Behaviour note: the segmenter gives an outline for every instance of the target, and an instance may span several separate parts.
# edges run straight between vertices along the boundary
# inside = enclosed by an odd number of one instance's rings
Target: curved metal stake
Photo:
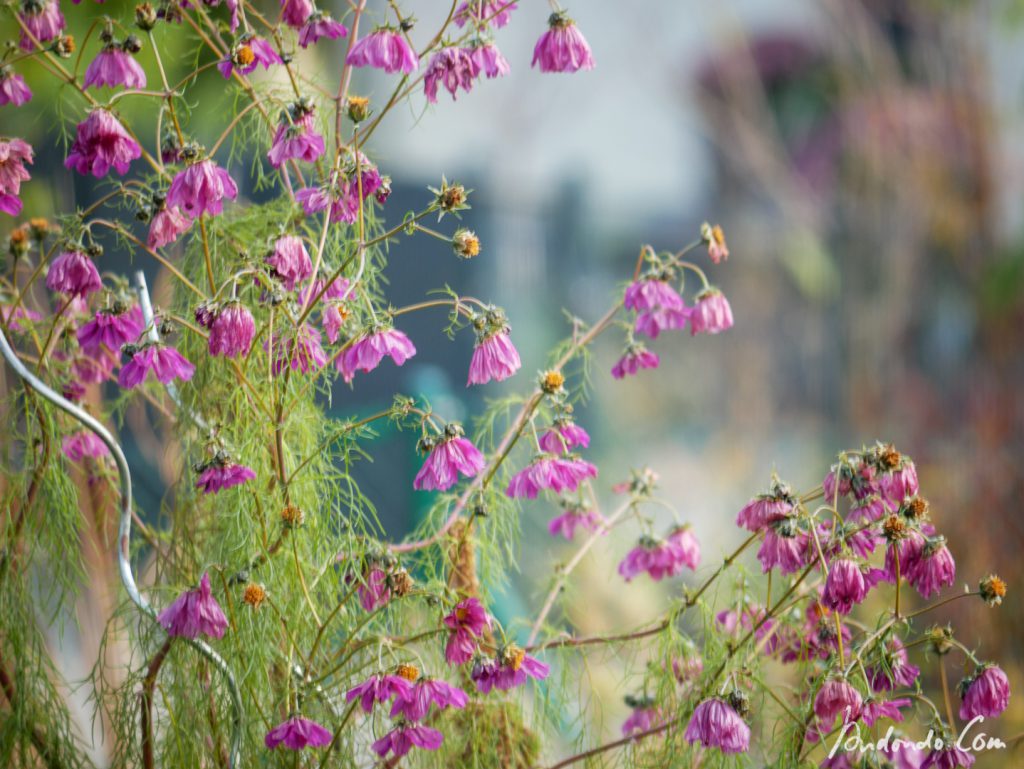
[[[0,352],[18,376],[39,395],[73,417],[98,436],[110,451],[116,462],[120,484],[120,512],[117,555],[119,570],[122,582],[130,598],[144,614],[156,621],[156,612],[140,593],[131,570],[130,557],[130,539],[132,519],[132,492],[130,472],[121,448],[106,428],[97,420],[81,408],[54,391],[28,370],[15,353],[0,327]],[[233,707],[231,744],[229,758],[229,769],[235,769],[239,766],[242,732],[242,704],[240,692],[234,676],[224,659],[206,643],[198,639],[184,639],[208,659],[224,676],[228,685]]]

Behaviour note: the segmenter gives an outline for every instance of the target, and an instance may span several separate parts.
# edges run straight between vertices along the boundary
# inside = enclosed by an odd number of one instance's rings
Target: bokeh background
[[[603,495],[632,468],[649,466],[660,474],[664,497],[693,523],[709,563],[741,540],[734,514],[776,472],[800,489],[817,485],[837,451],[881,438],[914,457],[934,515],[958,562],[958,585],[997,571],[1011,584],[1000,610],[963,600],[937,612],[934,621],[953,621],[960,639],[1003,665],[1017,689],[1007,715],[990,731],[1009,741],[1024,729],[1024,609],[1019,599],[1024,522],[1024,206],[1024,2],[916,0],[651,0],[638,4],[576,0],[569,9],[592,44],[598,67],[573,76],[542,76],[528,67],[534,41],[546,23],[548,4],[525,0],[497,39],[514,71],[427,110],[419,96],[384,122],[369,153],[395,181],[388,217],[423,205],[443,174],[474,189],[464,222],[483,238],[483,254],[472,262],[457,262],[444,245],[420,238],[394,248],[389,276],[396,307],[445,284],[506,307],[525,366],[519,376],[484,393],[463,387],[472,344],[467,334],[450,343],[441,332],[444,315],[417,314],[403,325],[421,352],[403,368],[383,367],[354,391],[339,387],[331,403],[337,414],[365,413],[390,401],[392,392],[425,393],[442,415],[470,420],[495,393],[528,388],[549,347],[569,331],[563,309],[585,320],[597,319],[630,273],[641,243],[672,250],[692,241],[705,218],[723,224],[733,256],[710,273],[731,301],[737,325],[717,338],[673,334],[656,342],[662,369],[617,382],[608,373],[622,346],[614,331],[596,344],[591,398],[577,416],[595,439],[587,456],[600,466]],[[669,587],[622,583],[613,567],[634,541],[628,526],[603,542],[575,573],[569,614],[584,634],[645,623],[660,613]],[[385,433],[359,475],[394,539],[414,527],[427,503],[410,489],[419,462],[407,437]],[[505,620],[536,612],[555,567],[573,551],[546,533],[550,505],[525,506],[519,572],[495,602]],[[181,462],[142,407],[128,412],[125,431],[140,478],[142,507],[156,511],[167,486],[177,479]],[[106,559],[94,557],[97,579],[82,596],[81,629],[66,649],[68,673],[87,670],[117,585]],[[89,201],[87,186],[62,169],[62,153],[40,154],[25,206],[55,213]],[[3,133],[18,133],[39,147],[59,140],[41,108],[66,97],[38,87],[37,112],[0,112]],[[612,701],[629,691],[614,653],[591,671],[595,691]],[[340,48],[324,45],[301,60],[305,72],[337,68]],[[359,72],[354,88],[380,103],[394,83]],[[435,27],[444,3],[410,2],[424,35]],[[1008,752],[983,757],[978,766],[1024,765],[1019,740]],[[159,297],[167,282],[144,264]],[[625,709],[603,716],[612,735]],[[108,267],[130,269],[126,257],[114,255]]]

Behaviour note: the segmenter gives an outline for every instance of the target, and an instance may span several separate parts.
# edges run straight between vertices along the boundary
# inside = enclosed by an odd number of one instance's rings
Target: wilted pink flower
[[[570,420],[559,420],[553,427],[548,429],[539,439],[539,445],[543,451],[553,454],[561,454],[566,453],[578,447],[587,448],[590,442],[590,436],[585,430]]]
[[[454,100],[459,87],[467,92],[471,90],[473,81],[480,72],[480,67],[468,49],[447,46],[435,53],[428,65],[424,79],[424,92],[429,103],[437,103],[438,84],[443,85],[449,92]]]
[[[358,40],[351,49],[346,60],[349,65],[357,67],[373,67],[381,69],[388,73],[402,72],[409,75],[419,67],[418,56],[402,33],[388,27],[379,27],[373,33]]]
[[[631,714],[622,725],[622,735],[627,736],[636,733],[643,733],[662,723],[664,719],[664,717],[660,710],[652,705],[642,705],[633,709]]]
[[[557,493],[564,491],[574,492],[585,478],[597,477],[597,468],[589,462],[572,456],[561,457],[544,454],[535,459],[511,479],[506,490],[506,495],[513,498],[535,498],[541,489],[549,489]]]
[[[96,354],[101,346],[118,353],[123,345],[136,341],[142,332],[144,325],[142,313],[138,305],[127,308],[122,305],[115,304],[111,307],[98,310],[92,320],[78,328],[76,335],[79,345],[83,351],[91,355]]]
[[[50,290],[70,296],[86,296],[102,287],[100,275],[92,260],[85,253],[75,250],[60,253],[49,266],[46,279],[46,285]]]
[[[858,458],[846,459],[838,464],[833,466],[823,480],[824,499],[830,504],[839,498],[847,496],[852,491],[856,499],[860,500],[879,492],[874,469],[871,465],[863,462]]]
[[[706,747],[717,747],[724,753],[741,753],[749,750],[750,728],[733,708],[720,698],[711,698],[700,703],[694,710],[687,727],[685,734],[686,741],[691,744],[698,742]]]
[[[877,478],[878,484],[883,497],[897,507],[901,505],[905,499],[919,494],[919,483],[915,465],[909,458],[896,452],[889,447],[889,452],[882,455],[883,461],[895,462],[895,466],[879,471]]]
[[[46,43],[58,38],[65,28],[66,23],[60,8],[59,0],[43,0],[40,2],[22,3],[18,15],[28,32],[40,43]],[[31,51],[37,46],[30,36],[23,31],[21,36],[20,43],[21,48],[26,51]]]
[[[799,531],[794,520],[789,517],[768,524],[765,528],[764,540],[756,556],[761,563],[763,573],[768,573],[773,568],[779,568],[781,574],[786,575],[797,572],[806,565],[810,543],[809,535]]]
[[[646,572],[656,581],[682,573],[684,567],[694,570],[699,566],[700,552],[699,544],[689,528],[684,526],[674,529],[665,540],[660,540],[645,536],[634,549],[632,549],[618,566],[619,573],[627,581],[641,573]]]
[[[614,378],[621,379],[628,375],[635,375],[639,370],[657,368],[660,363],[660,357],[655,353],[648,350],[641,344],[633,344],[627,348],[626,352],[614,366],[611,371]]]
[[[920,769],[955,769],[959,767],[970,768],[976,760],[973,754],[953,744],[943,748],[935,748],[931,751],[920,765]]]
[[[714,264],[718,264],[723,261],[727,260],[730,254],[722,227],[705,223],[701,229],[701,234],[703,239],[707,245],[709,257]]]
[[[158,615],[158,621],[171,636],[194,638],[201,634],[220,639],[228,626],[228,621],[216,600],[212,595],[208,573],[204,573],[197,589],[187,591],[181,595]]]
[[[250,36],[237,44],[228,56],[217,64],[217,68],[227,80],[236,71],[242,75],[251,74],[260,64],[267,71],[272,64],[281,64],[282,60],[279,55],[268,41],[258,36]]]
[[[595,64],[589,45],[573,20],[568,17],[565,12],[555,12],[549,18],[549,28],[538,40],[535,47],[531,66],[536,66],[539,62],[541,72],[573,72],[593,69]]]
[[[786,518],[792,513],[795,499],[786,484],[775,482],[768,493],[760,494],[749,501],[740,511],[737,516],[736,524],[750,531],[755,532],[764,528],[769,524]]]
[[[388,604],[391,598],[391,593],[387,574],[381,568],[373,567],[365,574],[364,582],[360,583],[357,591],[361,606],[366,612],[372,612]]]
[[[962,700],[959,712],[960,719],[967,722],[979,716],[990,718],[998,717],[1007,708],[1010,695],[1009,681],[1004,671],[996,665],[989,664],[981,666],[975,670],[974,675],[963,680],[959,687]]]
[[[766,654],[773,654],[779,645],[774,620],[765,618],[765,609],[755,604],[749,604],[739,613],[732,609],[720,611],[715,618],[722,631],[730,635],[734,635],[741,629],[748,631],[755,628],[755,640],[759,642],[764,641],[764,650]]]
[[[491,42],[484,42],[469,49],[478,75],[482,72],[488,79],[506,75],[510,72],[510,65],[496,45]]]
[[[373,751],[382,757],[391,752],[395,758],[406,755],[414,746],[429,750],[437,750],[443,742],[443,734],[438,730],[418,724],[400,723],[394,729],[372,744]]]
[[[265,737],[265,744],[268,749],[274,749],[280,744],[291,750],[297,751],[309,747],[320,747],[328,745],[332,742],[333,736],[331,732],[316,722],[300,716],[293,716],[268,732]]]
[[[407,697],[411,690],[411,684],[409,680],[398,675],[377,673],[362,683],[347,691],[345,701],[350,702],[358,698],[361,708],[367,713],[371,712],[375,703],[380,702],[385,702],[394,696]]]
[[[316,130],[313,110],[299,110],[293,117],[292,121],[285,119],[279,125],[267,156],[272,166],[279,169],[288,160],[299,160],[312,163],[325,153],[324,139]]]
[[[181,213],[178,208],[172,208],[162,205],[152,218],[149,234],[147,240],[147,246],[152,249],[161,248],[173,242],[183,233],[191,227],[192,220]]]
[[[490,627],[490,618],[477,598],[471,597],[458,603],[449,614],[444,617],[443,622],[451,632],[445,650],[446,661],[452,664],[463,664],[471,659],[476,650],[476,639],[482,637],[486,628]]]
[[[696,301],[689,318],[691,331],[691,336],[699,333],[716,334],[733,327],[733,315],[729,304],[724,295],[717,288],[707,288],[697,296]]]
[[[480,693],[487,694],[493,688],[503,692],[526,683],[527,679],[544,680],[550,672],[549,666],[536,659],[514,644],[510,644],[499,650],[495,659],[477,662],[470,674]]]
[[[507,328],[502,328],[477,341],[470,364],[467,385],[484,384],[490,381],[502,381],[513,375],[521,366],[520,356],[511,341]]]
[[[871,494],[851,504],[847,517],[848,521],[862,525],[876,522],[882,519],[888,511],[886,505],[878,495]],[[831,498],[827,500],[831,505]]]
[[[119,174],[124,174],[128,171],[131,161],[141,156],[141,148],[113,114],[104,109],[95,109],[77,126],[76,137],[64,165],[84,175],[91,174],[97,178],[105,176],[112,166]]]
[[[920,673],[919,667],[909,663],[907,653],[900,639],[894,636],[885,644],[884,651],[886,665],[869,666],[866,671],[872,687],[876,691],[887,691],[895,688],[908,687],[912,686],[917,679]]]
[[[95,434],[88,430],[82,430],[65,437],[62,441],[62,450],[66,457],[73,461],[80,461],[86,457],[98,458],[109,455],[109,447]]]
[[[375,331],[357,340],[340,356],[336,360],[336,366],[341,373],[345,382],[351,382],[357,371],[369,372],[375,369],[385,357],[390,357],[399,367],[416,354],[416,348],[408,337],[398,329],[388,328]]]
[[[869,588],[859,565],[850,559],[839,559],[831,563],[825,585],[822,601],[825,606],[842,614],[848,614],[854,605],[859,604],[866,596]]]
[[[924,598],[928,598],[935,594],[941,592],[942,587],[952,585],[955,580],[955,562],[942,536],[927,540],[919,556],[905,574],[907,579]]]
[[[222,169],[210,158],[188,166],[175,176],[167,193],[166,207],[179,209],[180,213],[194,220],[203,214],[218,215],[222,212],[224,198],[235,200],[238,193],[237,187],[226,170]]]
[[[887,548],[882,578],[891,583],[896,583],[897,565],[898,561],[900,577],[904,579],[909,579],[924,551],[926,544],[926,540],[923,534],[917,530],[911,529],[901,538],[890,542]]]
[[[103,383],[110,378],[118,361],[118,356],[111,352],[101,348],[92,356],[76,356],[72,362],[72,374],[78,380],[78,384],[87,383]]]
[[[251,468],[228,461],[216,460],[206,465],[200,474],[196,482],[195,487],[202,490],[206,494],[215,493],[239,485],[255,478],[256,474]]]
[[[694,681],[700,676],[704,669],[703,662],[699,654],[694,649],[689,651],[682,657],[676,657],[672,659],[671,666],[674,677],[679,684],[687,684]]]
[[[299,32],[299,45],[304,48],[317,43],[320,38],[338,39],[347,35],[348,31],[344,25],[334,20],[326,13],[316,10],[307,20]]]
[[[130,359],[121,369],[118,375],[118,382],[121,387],[131,389],[142,383],[151,369],[160,383],[166,384],[176,378],[187,381],[194,375],[195,367],[175,349],[160,343],[147,343],[146,345],[129,353]]]
[[[218,313],[211,324],[208,345],[209,355],[216,356],[235,357],[248,354],[256,331],[253,316],[245,306],[237,302],[230,302]]]
[[[273,253],[266,257],[265,261],[272,269],[274,276],[280,279],[286,290],[291,291],[300,283],[311,275],[313,267],[310,257],[302,240],[298,236],[286,235],[276,240]]]
[[[0,66],[0,106],[11,104],[15,106],[21,106],[31,100],[32,93],[22,76]]]
[[[289,369],[305,374],[323,367],[327,362],[327,357],[322,348],[320,331],[307,323],[295,331],[287,331],[273,340],[274,360],[272,367],[273,374],[277,376]],[[264,349],[270,350],[270,342],[264,342]]]
[[[480,25],[492,25],[497,28],[502,28],[509,22],[511,12],[517,8],[515,0],[469,0],[458,7],[453,18],[456,25],[461,29],[468,23]]]
[[[912,700],[905,698],[891,700],[879,700],[869,699],[863,706],[861,710],[861,718],[868,727],[873,726],[876,721],[883,719],[889,719],[895,721],[903,721],[904,717],[900,709],[912,705]]]
[[[21,182],[32,178],[24,166],[33,162],[33,148],[21,139],[14,138],[7,141],[0,140],[0,210],[14,216],[18,215],[22,208],[22,202],[19,198]]]
[[[426,716],[432,703],[441,710],[449,707],[460,709],[465,707],[468,701],[468,697],[462,689],[450,685],[442,680],[427,678],[420,678],[412,686],[407,695],[401,694],[396,696],[390,714],[392,718],[403,716],[412,721],[420,721]]]
[[[287,25],[297,29],[302,26],[314,11],[314,5],[312,0],[281,0],[282,11],[281,18]]]
[[[93,88],[123,86],[135,89],[145,88],[147,82],[145,73],[135,58],[126,50],[111,44],[101,50],[88,66],[83,83],[84,88],[95,87]]]
[[[583,507],[567,507],[563,513],[550,521],[548,525],[548,532],[554,536],[560,535],[569,540],[573,539],[577,528],[581,527],[588,531],[595,531],[603,522],[603,517],[595,510]]]
[[[836,679],[830,679],[823,684],[815,699],[814,710],[816,716],[826,728],[831,728],[836,716],[842,716],[845,723],[852,723],[860,718],[863,700],[861,694],[854,687],[844,680]]]
[[[414,480],[414,489],[445,491],[457,483],[460,475],[469,478],[478,474],[484,467],[486,463],[484,456],[469,440],[463,437],[461,427],[451,422],[445,429],[445,433],[439,440],[429,445],[429,455]]]
[[[673,287],[666,281],[654,278],[648,278],[631,283],[624,293],[624,308],[636,311],[637,315],[635,325],[636,331],[656,339],[662,331],[684,327],[692,310],[686,306],[683,300]]]
[[[26,308],[20,304],[12,309],[11,305],[0,304],[0,317],[10,330],[17,332],[23,332],[26,328],[19,322],[25,320],[34,322],[41,319],[40,314],[33,310]]]

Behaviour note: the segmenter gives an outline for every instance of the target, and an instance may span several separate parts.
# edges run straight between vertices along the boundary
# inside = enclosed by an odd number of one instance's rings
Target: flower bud
[[[144,31],[151,31],[156,25],[158,18],[157,12],[151,4],[147,2],[136,6],[135,11],[135,17],[136,25]]]
[[[12,256],[16,258],[27,253],[29,249],[29,233],[25,227],[18,227],[11,232],[9,238],[9,251]]]
[[[358,96],[351,96],[347,99],[346,106],[347,114],[349,118],[353,123],[358,124],[366,120],[370,116],[369,102],[369,98]]]

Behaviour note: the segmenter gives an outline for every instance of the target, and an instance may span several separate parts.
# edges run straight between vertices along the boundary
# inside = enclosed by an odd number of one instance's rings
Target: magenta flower
[[[657,368],[661,362],[657,354],[648,350],[641,344],[631,344],[624,354],[611,370],[613,377],[617,379],[621,379],[628,375],[635,375],[639,370]]]
[[[862,525],[879,521],[884,517],[888,511],[886,505],[879,496],[872,494],[856,501],[851,505],[847,516],[847,520]],[[831,504],[831,497],[826,500]]]
[[[873,726],[876,721],[883,719],[889,719],[895,721],[903,721],[904,717],[900,709],[912,705],[912,700],[905,698],[891,700],[877,700],[871,699],[864,704],[861,710],[861,718],[868,727]]]
[[[32,178],[24,166],[33,162],[33,148],[21,139],[14,138],[7,141],[0,140],[0,210],[13,216],[19,215],[23,205],[19,198],[21,182]]]
[[[824,683],[816,696],[814,704],[814,713],[827,729],[831,727],[837,716],[842,716],[844,723],[851,723],[860,718],[863,701],[860,693],[851,685],[844,680],[830,679]]]
[[[970,768],[976,760],[974,755],[954,744],[940,749],[936,748],[931,751],[920,765],[920,769],[955,769],[959,767]]]
[[[511,644],[500,649],[495,659],[477,662],[470,674],[480,693],[487,694],[492,688],[502,691],[507,691],[515,687],[525,684],[528,679],[543,680],[549,675],[550,667],[536,659],[514,644]]]
[[[963,680],[959,687],[962,700],[959,712],[960,719],[967,722],[979,716],[990,718],[998,717],[1007,708],[1010,695],[1009,681],[1004,671],[996,665],[989,664],[980,666],[976,669],[974,675]]]
[[[169,208],[163,204],[152,219],[146,245],[151,249],[161,248],[173,242],[183,233],[191,227],[192,220],[181,213],[178,208]]]
[[[307,20],[299,32],[299,43],[301,47],[306,48],[317,43],[320,38],[336,39],[347,36],[348,30],[343,24],[334,20],[326,13],[316,10]]]
[[[509,22],[511,12],[517,8],[515,0],[471,0],[462,4],[457,8],[453,20],[460,29],[468,23],[484,26],[491,25],[497,28],[502,28]]]
[[[143,316],[138,305],[127,308],[116,303],[113,307],[98,310],[92,320],[77,329],[76,334],[79,345],[84,352],[91,355],[98,353],[101,346],[118,353],[123,345],[136,341],[144,328]]]
[[[908,457],[900,456],[898,467],[881,472],[878,477],[878,483],[883,497],[897,507],[903,503],[906,498],[916,496],[919,492],[919,483],[915,465]]]
[[[11,104],[15,106],[21,106],[31,100],[32,93],[22,76],[0,66],[0,106]]]
[[[86,457],[97,458],[109,455],[109,447],[95,434],[88,430],[82,430],[65,437],[62,441],[62,450],[66,457],[72,461],[80,461]]]
[[[290,750],[297,751],[309,747],[320,747],[328,745],[332,742],[333,736],[330,731],[314,721],[296,715],[281,723],[266,734],[265,739],[265,744],[268,749],[275,749],[280,743]]]
[[[149,343],[137,349],[126,348],[125,352],[130,356],[130,360],[123,365],[118,375],[118,384],[124,388],[131,389],[142,383],[151,369],[160,383],[166,384],[176,378],[185,381],[191,379],[195,370],[194,366],[188,361],[174,348],[158,343]]]
[[[950,586],[954,583],[956,570],[954,560],[942,536],[927,541],[922,550],[920,556],[906,573],[906,578],[922,596],[926,599],[940,592],[943,586]]]
[[[582,480],[597,477],[597,469],[594,465],[579,458],[571,456],[558,457],[547,454],[541,454],[522,470],[511,478],[506,490],[506,495],[513,498],[522,498],[535,499],[541,489],[549,489],[557,493],[565,491],[575,492]]]
[[[658,581],[667,577],[677,576],[686,568],[694,570],[698,567],[700,559],[700,549],[699,544],[689,527],[683,526],[673,530],[666,539],[661,540],[646,536],[641,538],[637,546],[631,550],[619,565],[618,570],[621,576],[628,582],[640,573],[647,572],[653,580]]]
[[[357,218],[361,200],[366,201],[371,195],[375,195],[378,202],[383,205],[390,191],[379,171],[366,157],[359,153],[358,158],[358,174],[355,160],[350,159],[346,166],[344,174],[332,176],[332,182],[325,186],[299,189],[296,194],[296,200],[302,205],[304,213],[309,216],[324,210],[330,209],[329,218],[331,222],[354,223]]]
[[[110,44],[100,51],[88,66],[84,79],[83,88],[89,88],[112,87],[123,86],[134,89],[141,89],[146,87],[147,79],[144,71],[137,61],[128,51]]]
[[[596,66],[588,43],[573,21],[563,12],[552,13],[549,19],[549,28],[538,40],[535,47],[531,66],[540,65],[540,70],[545,73],[558,72],[572,73],[581,70],[590,70]]]
[[[690,316],[691,336],[699,333],[716,334],[733,327],[733,317],[730,305],[724,295],[717,288],[707,288],[698,295]]]
[[[437,750],[443,742],[443,734],[438,730],[418,724],[400,723],[394,729],[372,744],[373,751],[382,757],[390,752],[396,758],[406,755],[414,746],[429,750]]]
[[[388,575],[383,570],[373,566],[365,575],[364,582],[360,583],[357,591],[360,604],[365,611],[372,612],[387,605],[391,598],[391,593]]]
[[[644,705],[634,708],[631,714],[622,725],[622,734],[627,737],[632,734],[645,732],[659,725],[664,721],[664,717],[659,708],[649,705]]]
[[[448,46],[435,53],[428,65],[424,79],[424,93],[431,104],[437,104],[438,85],[442,84],[455,100],[459,87],[467,92],[471,91],[473,80],[479,75],[480,67],[468,49]]]
[[[228,626],[228,621],[216,600],[212,595],[208,573],[204,573],[197,589],[184,592],[169,606],[160,613],[157,618],[169,635],[190,638],[195,638],[201,634],[220,639]]]
[[[500,329],[478,340],[474,348],[468,375],[467,386],[486,383],[490,381],[502,381],[513,375],[521,366],[520,356],[511,341],[507,327]]]
[[[239,485],[255,478],[256,474],[251,468],[220,459],[216,459],[203,467],[195,484],[196,489],[200,489],[206,494],[215,493]]]
[[[298,110],[291,121],[283,120],[279,125],[267,156],[273,168],[279,168],[289,160],[300,160],[311,163],[315,161],[325,153],[325,145],[323,137],[316,131],[313,110]]]
[[[460,665],[469,661],[476,652],[477,641],[491,625],[490,617],[477,598],[471,596],[457,604],[449,614],[444,617],[443,622],[450,632],[445,651],[446,660],[449,664]]]
[[[411,691],[411,682],[400,675],[378,673],[346,692],[346,703],[358,699],[364,712],[370,713],[377,702],[385,702],[394,696],[408,697]]]
[[[348,349],[336,359],[336,366],[342,374],[344,381],[348,383],[352,381],[357,371],[369,372],[375,369],[385,357],[390,357],[396,365],[400,366],[416,354],[416,348],[408,337],[401,331],[391,328],[377,330],[362,337],[350,345]]]
[[[273,253],[266,257],[265,261],[272,269],[272,274],[281,281],[287,291],[292,291],[300,283],[311,275],[313,267],[310,257],[303,242],[299,237],[289,235],[280,237],[276,242]]]
[[[741,753],[749,750],[750,728],[730,705],[720,698],[711,698],[700,703],[694,710],[687,727],[685,734],[686,741],[691,744],[698,742],[706,747],[717,747],[724,753]]]
[[[920,670],[918,666],[909,663],[907,653],[900,639],[894,636],[886,643],[884,651],[886,665],[869,666],[866,671],[874,691],[887,691],[897,688],[912,686],[920,674]]]
[[[496,45],[491,42],[484,42],[469,49],[478,74],[483,73],[489,79],[505,75],[510,72],[510,65]]]
[[[205,213],[212,216],[222,214],[224,198],[235,200],[238,193],[237,187],[227,172],[210,159],[206,159],[188,166],[175,176],[167,193],[166,207],[179,209],[180,213],[191,219],[196,219]]]
[[[208,342],[209,355],[216,356],[235,357],[248,354],[256,331],[254,319],[249,310],[239,302],[230,302],[218,313],[212,322]]]
[[[539,439],[539,444],[542,450],[548,453],[555,454],[566,453],[578,447],[587,448],[590,442],[590,436],[585,430],[569,420],[564,419],[556,422],[555,426],[547,430]]]
[[[760,494],[749,501],[738,513],[736,521],[737,525],[753,532],[759,531],[770,524],[787,518],[792,512],[795,500],[787,485],[775,482],[768,493]]]
[[[900,577],[904,579],[909,579],[922,555],[926,546],[926,539],[921,532],[912,529],[907,532],[903,538],[890,542],[886,550],[883,574],[882,578],[891,583],[896,583],[897,565],[898,561]]]
[[[300,371],[304,374],[320,369],[327,363],[327,357],[322,348],[320,331],[307,323],[295,331],[287,331],[282,335],[273,339],[274,357],[272,372],[276,377],[289,368],[293,371]],[[264,349],[270,351],[270,340],[264,343]]]
[[[64,294],[70,297],[79,296],[85,297],[102,287],[100,275],[92,260],[85,253],[75,250],[60,253],[49,266],[46,279],[46,285],[50,290]]]
[[[826,501],[830,504],[839,498],[849,495],[852,491],[856,499],[860,500],[868,496],[880,492],[876,481],[874,468],[858,459],[844,461],[832,467],[823,480],[823,488]]]
[[[758,559],[762,565],[762,573],[767,573],[778,566],[781,574],[786,575],[797,572],[806,565],[810,547],[810,538],[808,534],[800,532],[791,518],[785,518],[769,524],[765,528],[764,540],[757,554]]]
[[[281,0],[282,11],[281,12],[281,18],[287,25],[297,29],[302,26],[314,11],[314,5],[312,0]]]
[[[429,455],[414,480],[414,489],[445,491],[457,483],[460,475],[469,478],[478,474],[484,467],[486,463],[484,456],[469,440],[463,437],[461,427],[451,422],[445,429],[445,434],[436,442],[428,442]]]
[[[19,321],[28,321],[35,322],[41,319],[40,314],[35,311],[20,305],[12,309],[11,305],[6,305],[0,304],[0,316],[9,329],[16,332],[24,332],[25,328]]]
[[[441,710],[451,707],[457,709],[465,708],[469,698],[462,689],[450,685],[442,680],[427,678],[421,678],[412,685],[408,695],[398,695],[394,700],[390,716],[394,718],[401,715],[412,721],[419,721],[425,718],[432,704]]]
[[[624,297],[624,308],[637,311],[635,330],[652,338],[657,338],[662,331],[684,327],[692,310],[686,306],[682,298],[668,282],[653,278],[633,282],[627,287]]]
[[[243,76],[252,72],[260,65],[267,71],[274,64],[281,64],[282,60],[271,44],[266,40],[257,36],[251,36],[236,44],[228,56],[217,64],[218,69],[226,80],[236,71]]]
[[[352,47],[346,60],[349,65],[357,67],[375,67],[391,74],[401,71],[406,74],[412,74],[419,66],[418,56],[402,33],[386,27],[379,27],[373,33],[358,40]]]
[[[141,148],[113,114],[104,109],[95,109],[77,126],[76,137],[64,165],[83,175],[91,174],[97,178],[101,178],[107,174],[112,166],[119,174],[124,174],[128,171],[131,161],[141,157]]]
[[[18,15],[31,37],[23,30],[20,41],[20,47],[25,51],[31,51],[35,49],[37,41],[44,44],[58,38],[65,28],[66,23],[60,8],[59,0],[42,0],[42,2],[23,3],[18,11]]]
[[[553,536],[561,535],[568,540],[573,540],[577,528],[581,527],[588,531],[595,531],[603,522],[602,516],[595,510],[583,507],[567,507],[563,513],[550,521],[548,525],[548,531]]]
[[[848,614],[854,605],[859,604],[866,596],[869,588],[859,565],[850,559],[838,559],[830,565],[821,602],[827,607],[842,614]]]

